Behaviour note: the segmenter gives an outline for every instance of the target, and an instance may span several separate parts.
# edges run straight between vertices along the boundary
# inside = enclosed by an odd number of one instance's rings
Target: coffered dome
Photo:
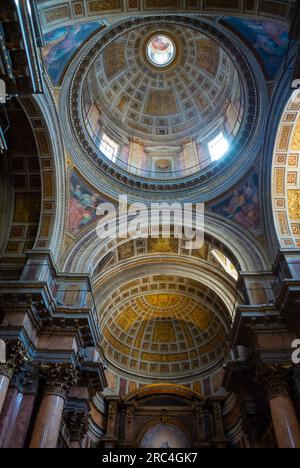
[[[113,183],[123,187],[128,195],[128,189],[163,191],[189,188],[189,198],[192,190],[206,190],[210,197],[226,183],[232,184],[255,158],[258,140],[253,136],[263,128],[258,124],[263,115],[259,112],[266,96],[264,87],[257,85],[261,70],[251,54],[238,40],[220,26],[206,19],[199,20],[181,17],[166,16],[162,18],[136,18],[111,27],[107,32],[100,33],[75,61],[65,82],[66,87],[71,78],[70,111],[73,134],[78,142],[76,152],[74,141],[71,148],[80,166],[80,158],[85,157],[102,171],[102,191],[108,182],[110,192],[114,186],[106,180],[113,178]],[[232,180],[226,180],[225,169],[229,169]],[[207,186],[214,179],[214,185]]]
[[[234,139],[240,127],[243,117],[244,102],[239,75],[230,57],[216,41],[198,30],[163,23],[158,26],[145,25],[121,35],[109,44],[97,58],[85,81],[83,94],[85,119],[88,132],[96,147],[117,165],[135,174],[147,177],[182,177],[202,170],[212,163],[209,147],[210,142],[220,135],[228,143]],[[108,153],[108,148],[101,145],[103,137],[115,152]]]
[[[195,281],[161,275],[146,278],[125,284],[109,297],[101,315],[101,325],[103,332],[102,347],[107,359],[119,370],[152,379],[162,379],[166,378],[179,379],[185,376],[198,375],[219,366],[225,358],[227,353],[226,336],[226,315],[222,302],[212,292],[210,293]]]

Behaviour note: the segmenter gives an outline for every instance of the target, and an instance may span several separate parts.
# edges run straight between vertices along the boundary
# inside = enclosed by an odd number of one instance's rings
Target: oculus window
[[[148,58],[152,64],[158,67],[163,67],[167,66],[172,63],[174,59],[176,54],[176,50],[175,45],[172,40],[168,37],[163,35],[159,35],[152,37],[148,44],[147,48],[147,52]]]

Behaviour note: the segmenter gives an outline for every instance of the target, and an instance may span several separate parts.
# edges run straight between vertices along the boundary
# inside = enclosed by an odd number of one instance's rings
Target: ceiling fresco
[[[112,202],[112,201],[103,196],[85,182],[85,180],[79,175],[77,171],[72,171],[69,179],[70,183],[68,217],[67,232],[73,236],[76,236],[82,230],[92,224],[98,219],[101,219],[97,215],[97,208],[101,203]]]
[[[102,274],[121,262],[136,258],[141,256],[152,255],[170,254],[190,257],[206,261],[216,267],[224,270],[235,279],[237,278],[237,270],[230,259],[228,258],[228,254],[223,252],[223,248],[215,241],[213,242],[205,241],[203,246],[199,249],[193,250],[186,250],[184,241],[172,238],[168,239],[159,238],[161,239],[142,239],[130,240],[119,245],[119,247],[108,254],[100,263],[94,273],[95,278],[101,273]]]
[[[59,85],[61,78],[68,63],[84,43],[97,31],[104,27],[100,22],[88,22],[86,23],[62,27],[56,29],[44,35],[45,45],[42,50],[42,54],[46,68],[51,78],[54,85]]]
[[[266,21],[257,21],[240,18],[235,18],[233,17],[224,19],[224,23],[230,26],[233,30],[237,32],[249,43],[251,47],[255,49],[258,55],[261,59],[265,69],[268,79],[275,79],[279,72],[282,65],[283,65],[289,49],[289,24],[284,22]]]
[[[289,44],[288,34],[289,26],[287,22],[271,21],[262,21],[243,18],[229,17],[224,17],[222,22],[236,32],[254,48],[261,59],[267,73],[268,79],[275,79],[282,64],[286,56]],[[100,21],[87,21],[71,25],[58,27],[44,34],[45,45],[42,52],[46,68],[55,86],[59,85],[65,70],[69,62],[87,40],[94,34],[108,26]]]
[[[209,208],[214,212],[224,216],[238,224],[256,237],[259,237],[262,233],[262,231],[259,214],[259,178],[257,169],[253,169],[246,179],[236,186],[235,190],[230,195],[226,195],[225,199],[216,204],[214,204]]]

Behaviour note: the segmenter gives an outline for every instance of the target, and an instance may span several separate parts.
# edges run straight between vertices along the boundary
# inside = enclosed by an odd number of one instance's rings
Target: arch
[[[152,384],[144,386],[137,390],[126,395],[123,402],[129,402],[133,400],[139,400],[145,398],[149,396],[158,395],[166,395],[175,396],[186,399],[190,401],[197,400],[202,403],[205,399],[202,395],[187,387],[176,384],[164,384],[160,383],[158,384]]]
[[[262,162],[260,178],[260,199],[262,200],[261,209],[261,217],[264,228],[265,235],[268,240],[267,249],[270,264],[275,262],[280,244],[276,229],[275,220],[273,213],[272,188],[273,177],[272,176],[272,169],[274,156],[274,152],[278,131],[284,110],[293,93],[291,86],[293,75],[294,64],[298,48],[296,44],[290,51],[286,63],[285,71],[280,80],[276,86],[271,104],[266,134],[264,138],[264,143],[262,157]]]
[[[26,114],[30,122],[32,130],[34,134],[39,156],[42,181],[42,209],[40,222],[37,239],[34,248],[36,250],[51,250],[55,262],[59,254],[61,244],[63,237],[63,233],[65,213],[65,162],[64,151],[58,117],[53,97],[46,81],[44,84],[44,94],[22,99],[21,103]]]
[[[272,171],[272,204],[274,220],[277,234],[281,248],[300,248],[300,91],[296,90],[289,99],[283,112],[277,134],[273,158]]]
[[[261,247],[247,231],[221,216],[208,211],[205,214],[205,234],[218,241],[230,253],[234,264],[239,266],[241,271],[264,271],[270,268],[268,257]],[[118,247],[125,240],[115,239],[100,240],[97,236],[96,229],[96,223],[87,228],[78,239],[64,254],[61,264],[62,271],[70,271],[76,273],[88,273],[92,274],[101,260]],[[122,231],[120,231],[120,238]]]
[[[227,274],[217,270],[206,262],[201,261],[189,260],[182,258],[172,258],[165,255],[157,258],[151,256],[137,260],[124,262],[121,271],[119,265],[111,269],[109,273],[99,277],[94,284],[94,291],[96,299],[96,304],[99,311],[101,310],[108,296],[119,287],[123,284],[139,278],[148,277],[151,275],[172,275],[192,280],[197,282],[201,285],[206,287],[209,291],[213,291],[221,300],[227,309],[228,317],[233,317],[236,306],[241,298],[237,294],[235,281],[229,278]],[[229,323],[224,322],[227,328]]]

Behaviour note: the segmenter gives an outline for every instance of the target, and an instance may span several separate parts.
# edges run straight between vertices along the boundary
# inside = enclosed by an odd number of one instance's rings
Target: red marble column
[[[29,448],[56,448],[65,401],[64,396],[52,394],[48,394],[43,397],[36,420],[34,430]]]
[[[278,396],[271,398],[269,402],[271,411],[273,424],[277,442],[278,448],[300,448],[300,429],[298,421],[295,412],[293,404],[289,396],[283,395],[278,395]]]
[[[18,416],[20,409],[22,403],[23,395],[17,388],[10,388],[7,393],[7,395],[1,416],[0,421],[0,448],[7,448],[13,432]]]
[[[35,423],[33,434],[31,439],[30,448],[56,448],[60,429],[66,396],[70,388],[76,384],[79,375],[72,365],[64,364],[46,364],[41,366],[41,370],[46,382],[45,390]]]
[[[2,412],[3,408],[7,394],[10,383],[10,377],[6,374],[2,373],[3,371],[4,373],[3,368],[0,367],[0,415]]]
[[[36,399],[36,394],[24,394],[22,400],[16,423],[12,432],[10,440],[8,441],[7,448],[24,448],[30,426],[31,421],[35,403]]]
[[[268,399],[272,416],[272,420],[278,448],[300,448],[300,428],[293,404],[289,394],[288,377],[288,370],[279,364],[262,364],[259,368],[257,374],[257,381],[264,386]]]

